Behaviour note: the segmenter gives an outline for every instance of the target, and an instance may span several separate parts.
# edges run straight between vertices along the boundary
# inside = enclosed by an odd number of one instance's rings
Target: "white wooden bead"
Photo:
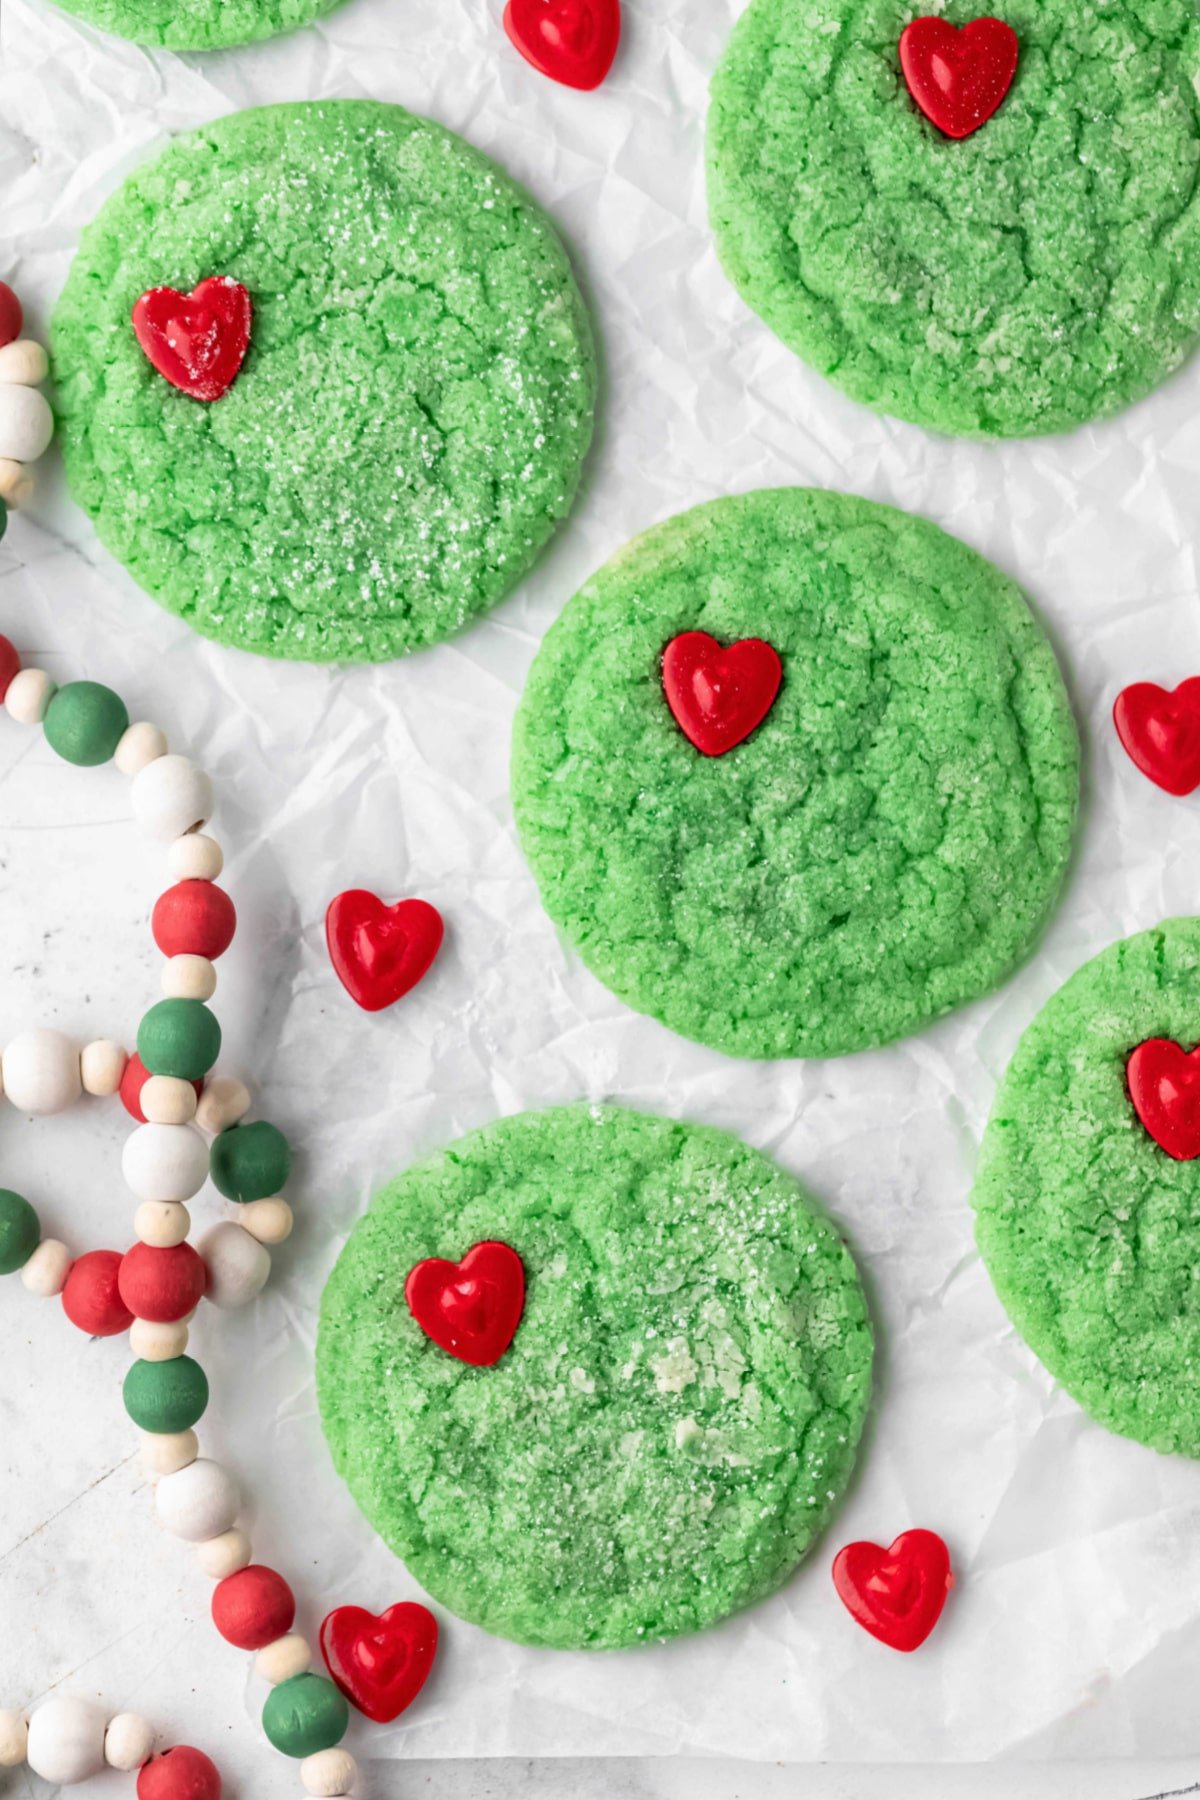
[[[214,964],[205,957],[191,954],[181,954],[168,959],[163,966],[161,982],[163,992],[167,997],[207,1001],[214,994],[217,984],[217,974]]]
[[[167,754],[168,744],[165,734],[155,725],[145,720],[130,724],[119,740],[114,755],[115,766],[123,775],[134,777],[150,764]]]
[[[196,1558],[203,1572],[213,1579],[219,1581],[249,1565],[252,1557],[251,1541],[242,1529],[233,1528],[209,1540],[196,1544]]]
[[[10,458],[0,458],[0,497],[6,505],[14,509],[29,505],[36,488],[36,481],[32,472],[23,464]]]
[[[131,1713],[121,1713],[110,1720],[104,1738],[104,1758],[110,1767],[127,1772],[138,1770],[148,1761],[153,1753],[156,1734],[153,1726],[141,1716]]]
[[[188,1325],[182,1322],[163,1322],[135,1319],[129,1331],[129,1345],[134,1356],[142,1360],[154,1362],[173,1360],[185,1353],[189,1339]]]
[[[9,1709],[0,1709],[0,1768],[12,1768],[21,1766],[25,1762],[28,1731],[27,1721],[22,1713]]]
[[[139,1097],[139,1104],[147,1122],[165,1125],[189,1124],[195,1117],[198,1101],[195,1089],[190,1081],[167,1076],[150,1076],[142,1086]]]
[[[179,1472],[167,1476],[159,1483],[156,1493],[156,1508],[161,1522],[172,1535],[194,1543],[204,1542],[226,1532],[235,1522],[241,1503],[236,1481],[223,1465],[201,1457]]]
[[[148,835],[164,841],[170,841],[205,823],[213,809],[213,792],[209,777],[183,756],[169,753],[150,762],[135,776],[130,790],[132,810],[139,827]]]
[[[197,1248],[208,1269],[207,1299],[221,1308],[234,1308],[247,1304],[262,1290],[270,1274],[271,1258],[266,1248],[239,1224],[230,1220],[216,1225],[199,1241]]]
[[[255,1663],[257,1673],[272,1685],[278,1685],[307,1671],[312,1664],[312,1651],[307,1641],[301,1634],[293,1633],[280,1638],[258,1652]]]
[[[281,1197],[270,1197],[242,1204],[238,1212],[238,1223],[262,1244],[272,1246],[282,1243],[291,1235],[294,1221],[293,1212],[288,1202]]]
[[[138,1199],[183,1202],[198,1193],[207,1178],[209,1164],[208,1148],[200,1134],[189,1125],[147,1124],[136,1128],[126,1141],[122,1156],[122,1171],[127,1184]]]
[[[73,1695],[54,1695],[36,1708],[30,1715],[26,1756],[29,1766],[46,1780],[64,1785],[75,1785],[101,1772],[104,1768],[105,1713],[93,1703]]]
[[[54,425],[52,411],[45,397],[34,387],[6,385],[0,387],[0,456],[24,463],[36,461],[47,449],[53,436]]]
[[[110,1097],[118,1092],[127,1061],[127,1053],[121,1046],[110,1040],[98,1040],[85,1045],[80,1055],[80,1068],[83,1090],[90,1095],[98,1097]]]
[[[18,723],[26,725],[40,725],[56,689],[56,684],[46,671],[33,667],[22,667],[11,680],[5,693],[4,706],[9,715]]]
[[[196,1124],[208,1134],[215,1135],[239,1121],[249,1109],[251,1102],[249,1091],[240,1080],[224,1077],[215,1077],[206,1084],[197,1109]]]
[[[308,1757],[301,1764],[301,1779],[306,1795],[328,1797],[350,1795],[358,1776],[357,1764],[350,1753],[339,1747],[320,1751]]]
[[[0,383],[30,386],[36,386],[46,379],[49,366],[47,353],[42,345],[33,340],[17,339],[0,348]]]
[[[79,1048],[61,1033],[47,1028],[36,1028],[17,1036],[3,1051],[4,1091],[18,1111],[37,1116],[46,1116],[64,1111],[81,1097],[82,1089]]]
[[[188,879],[215,880],[220,874],[224,865],[223,853],[219,844],[209,836],[194,832],[177,838],[169,847],[167,857],[169,872],[178,881]]]
[[[146,1432],[140,1433],[142,1464],[147,1474],[157,1477],[170,1477],[194,1464],[197,1460],[199,1447],[196,1431],[189,1429],[182,1432],[157,1434]]]
[[[57,1239],[43,1239],[20,1271],[21,1281],[26,1290],[37,1298],[54,1298],[62,1292],[73,1261],[71,1253],[65,1244]]]
[[[180,1203],[145,1201],[136,1208],[134,1220],[135,1234],[142,1243],[159,1248],[170,1248],[182,1243],[190,1233],[191,1219],[187,1207]]]

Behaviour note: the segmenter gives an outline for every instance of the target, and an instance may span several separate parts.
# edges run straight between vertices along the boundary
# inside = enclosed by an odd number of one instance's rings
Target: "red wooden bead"
[[[218,1770],[209,1757],[199,1750],[186,1746],[179,1746],[165,1751],[143,1766],[138,1776],[136,1792],[138,1800],[221,1800],[221,1782]]]
[[[252,1564],[218,1582],[212,1598],[212,1617],[217,1630],[228,1641],[243,1650],[254,1651],[264,1648],[289,1632],[295,1620],[296,1604],[292,1591],[283,1577],[268,1567]]]
[[[122,1254],[111,1250],[97,1250],[85,1254],[75,1261],[68,1275],[61,1297],[64,1311],[73,1324],[89,1335],[103,1337],[116,1335],[127,1330],[133,1322],[133,1315],[121,1298],[118,1287]]]
[[[149,1073],[135,1051],[127,1060],[119,1091],[122,1102],[127,1112],[139,1123],[147,1123],[140,1102],[141,1089],[150,1077]],[[204,1086],[202,1079],[192,1083],[199,1100]]]
[[[23,323],[23,312],[21,304],[13,289],[6,283],[0,281],[0,348],[20,337]]]
[[[186,1242],[172,1247],[157,1247],[138,1242],[122,1257],[118,1280],[120,1298],[135,1317],[156,1322],[175,1322],[187,1316],[204,1296],[207,1279],[206,1265],[195,1250]]]
[[[151,921],[153,935],[160,950],[168,957],[184,954],[196,955],[215,960],[230,946],[236,930],[236,912],[233,902],[223,890],[210,881],[191,879],[180,882],[161,895],[154,907]]]
[[[0,635],[0,702],[2,702],[12,680],[19,671],[21,666],[18,652],[7,637]]]

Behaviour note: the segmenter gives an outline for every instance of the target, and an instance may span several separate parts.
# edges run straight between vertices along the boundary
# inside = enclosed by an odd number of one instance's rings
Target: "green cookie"
[[[1200,1282],[1197,1278],[1196,1222],[1200,1214],[1200,1161],[1175,1161],[1160,1148],[1138,1120],[1128,1094],[1125,1073],[1129,1054],[1149,1037],[1169,1037],[1190,1050],[1200,1035],[1200,919],[1177,919],[1109,947],[1077,972],[1049,1001],[1025,1033],[999,1089],[982,1148],[974,1195],[977,1241],[1001,1300],[1018,1330],[1058,1382],[1101,1424],[1159,1450],[1200,1457]]]
[[[286,33],[332,11],[341,0],[58,0],[65,10],[124,39],[179,51],[200,51],[251,42]]]
[[[916,109],[899,69],[898,42],[915,9],[903,0],[751,0],[713,82],[708,144],[710,214],[722,263],[747,302],[790,347],[854,398],[884,412],[956,435],[1013,436],[1059,431],[1117,411],[1152,390],[1184,360],[1200,331],[1200,102],[1200,22],[1189,0],[1005,0],[1000,16],[1019,36],[1016,80],[995,116],[965,140],[947,139]],[[959,27],[981,11],[975,0],[951,0],[944,15]]]
[[[106,546],[157,599],[219,642],[266,654],[315,661],[381,661],[444,638],[513,588],[570,506],[592,429],[596,375],[589,323],[564,250],[547,218],[499,168],[451,133],[390,104],[327,101],[238,113],[180,140],[124,184],[87,231],[55,314],[53,336],[67,477]],[[173,388],[142,353],[130,323],[135,300],[150,287],[191,288],[221,274],[248,288],[253,308],[250,346],[241,370],[221,399],[205,404]]]
[[[370,1522],[435,1598],[469,1620],[520,1642],[568,1648],[622,1646],[697,1630],[774,1591],[805,1555],[849,1478],[869,1396],[872,1336],[852,1257],[800,1187],[758,1153],[723,1133],[604,1107],[573,1106],[511,1118],[461,1140],[384,1189],[352,1234],[324,1292],[317,1357],[320,1410],[336,1464]],[[403,1296],[410,1268],[429,1256],[457,1260],[483,1240],[501,1240],[519,1253],[526,1273],[525,1310],[510,1347],[493,1367],[473,1368],[434,1345],[412,1319]]]
[[[741,1057],[827,1056],[885,1043],[994,988],[1030,949],[1057,894],[1069,854],[1079,786],[1077,738],[1055,656],[1017,588],[978,555],[926,522],[869,502],[816,490],[786,489],[719,501],[670,520],[625,547],[568,605],[536,658],[515,725],[512,793],[522,840],[547,908],[597,976],[627,1002],[686,1036]],[[701,755],[677,728],[664,698],[660,662],[669,640],[696,629],[728,642],[765,637],[782,656],[784,683],[772,709],[753,736],[718,758]]]

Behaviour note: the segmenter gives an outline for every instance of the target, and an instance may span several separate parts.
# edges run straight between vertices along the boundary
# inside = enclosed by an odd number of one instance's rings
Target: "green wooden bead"
[[[8,518],[8,508],[6,503],[0,499],[0,539],[3,539],[7,528]]]
[[[209,1395],[208,1381],[201,1366],[190,1357],[184,1355],[165,1361],[136,1361],[128,1370],[123,1387],[123,1398],[127,1413],[135,1425],[147,1432],[165,1434],[186,1431],[199,1420],[207,1407]]]
[[[184,999],[166,999],[153,1005],[143,1017],[138,1029],[136,1051],[149,1073],[199,1081],[211,1068],[219,1055],[221,1041],[220,1026],[214,1014],[200,1001]]]
[[[97,766],[111,759],[122,736],[129,726],[129,715],[124,702],[108,687],[89,681],[77,681],[59,688],[50,701],[43,723],[45,737],[55,751],[65,760],[78,766]]]
[[[262,1121],[230,1127],[219,1134],[211,1146],[210,1178],[223,1196],[239,1204],[277,1195],[287,1182],[291,1166],[290,1146],[284,1135],[272,1124]]]
[[[274,1689],[265,1703],[262,1722],[267,1738],[278,1751],[295,1758],[303,1758],[338,1745],[348,1727],[349,1709],[345,1698],[331,1682],[311,1673],[305,1673],[284,1682]]]
[[[39,1244],[41,1236],[40,1225],[37,1214],[29,1202],[15,1192],[0,1189],[0,1275],[13,1273],[22,1268]]]

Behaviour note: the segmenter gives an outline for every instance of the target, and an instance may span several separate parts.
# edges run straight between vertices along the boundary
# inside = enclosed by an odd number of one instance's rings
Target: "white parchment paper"
[[[605,371],[600,429],[575,517],[515,597],[457,639],[406,663],[339,673],[260,661],[204,643],[160,610],[101,552],[49,456],[38,502],[0,545],[0,628],[58,676],[107,680],[212,772],[241,929],[217,991],[229,1072],[245,1073],[300,1151],[292,1188],[300,1224],[265,1293],[244,1315],[203,1315],[193,1336],[214,1388],[203,1440],[246,1480],[258,1554],[293,1578],[307,1630],[340,1601],[381,1607],[418,1590],[365,1526],[331,1471],[315,1411],[311,1356],[321,1283],[372,1189],[411,1160],[496,1115],[586,1095],[722,1124],[771,1153],[820,1193],[861,1257],[879,1330],[878,1390],[860,1474],[831,1534],[780,1596],[696,1640],[594,1657],[520,1650],[444,1616],[444,1653],[425,1697],[395,1728],[353,1727],[380,1794],[403,1791],[388,1758],[693,1752],[836,1761],[1168,1756],[1195,1750],[1200,1647],[1200,1467],[1127,1444],[1085,1421],[1012,1334],[973,1248],[968,1196],[977,1144],[999,1073],[1036,1008],[1083,959],[1116,937],[1197,905],[1200,811],[1145,784],[1119,752],[1107,719],[1115,689],[1134,677],[1173,681],[1200,669],[1193,543],[1200,464],[1200,363],[1119,420],[1059,440],[967,447],[871,416],[805,371],[745,309],[721,276],[706,227],[701,156],[707,81],[738,10],[733,0],[632,0],[617,69],[601,92],[583,97],[539,79],[506,45],[496,0],[353,0],[321,25],[269,44],[201,58],[152,53],[105,38],[37,0],[4,0],[0,70],[0,264],[42,335],[80,229],[124,175],[179,130],[260,101],[370,95],[430,113],[506,163],[559,221],[595,311]],[[1007,989],[901,1046],[832,1063],[739,1064],[678,1040],[614,1002],[555,937],[517,848],[506,790],[510,718],[541,634],[582,579],[636,531],[687,505],[730,491],[786,482],[830,485],[917,510],[957,533],[1024,583],[1062,652],[1085,737],[1086,805],[1070,888],[1040,951]],[[86,1341],[12,1281],[0,1291],[0,1704],[28,1704],[58,1682],[146,1712],[218,1756],[242,1795],[294,1794],[297,1777],[257,1740],[263,1689],[208,1625],[208,1587],[183,1547],[159,1534],[119,1396],[125,1345]],[[163,869],[132,829],[120,776],[72,769],[0,713],[0,1040],[35,1022],[129,1041],[158,981],[147,918]],[[35,1197],[49,1226],[81,1248],[128,1241],[119,1109],[101,1106],[37,1126],[0,1112],[4,1180]],[[448,945],[424,985],[395,1011],[367,1018],[342,995],[323,953],[322,913],[335,891],[357,884],[430,898],[449,920]],[[916,1658],[894,1656],[852,1627],[828,1580],[837,1541],[936,1527],[951,1543],[960,1583],[941,1628]],[[221,1209],[212,1191],[194,1209],[200,1226]]]

